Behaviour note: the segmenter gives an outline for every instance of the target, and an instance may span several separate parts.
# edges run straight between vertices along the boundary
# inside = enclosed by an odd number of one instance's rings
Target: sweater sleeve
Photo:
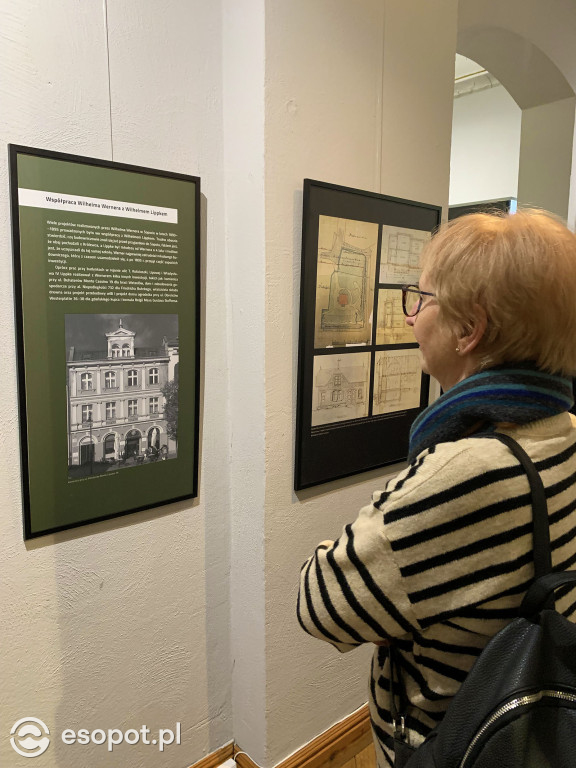
[[[309,634],[333,644],[339,651],[346,652],[365,642],[377,642],[401,636],[417,629],[417,624],[389,543],[385,535],[381,510],[374,504],[382,497],[379,492],[374,494],[374,501],[362,509],[354,523],[347,525],[336,543],[322,542],[302,567],[297,613],[300,624]]]

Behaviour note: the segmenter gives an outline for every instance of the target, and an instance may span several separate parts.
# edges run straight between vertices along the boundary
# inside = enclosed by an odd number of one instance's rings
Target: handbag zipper
[[[467,750],[458,768],[465,768],[465,765],[470,755],[480,740],[486,733],[501,717],[510,712],[521,707],[530,705],[544,698],[553,698],[576,703],[576,695],[556,690],[542,690],[535,693],[518,697],[511,700],[497,709],[484,723],[474,737]]]

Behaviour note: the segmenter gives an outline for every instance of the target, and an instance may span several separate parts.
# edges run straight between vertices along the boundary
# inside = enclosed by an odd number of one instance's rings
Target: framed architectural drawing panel
[[[31,538],[196,496],[198,473],[199,360],[199,222],[200,180],[196,177],[11,145],[10,159],[24,522],[24,538]]]
[[[419,282],[419,256],[432,231],[440,224],[440,207],[305,179],[304,195],[295,473],[295,486],[298,490],[404,460],[407,456],[409,429],[416,415],[428,404],[429,378],[420,372],[420,357],[412,330],[406,326],[401,305],[401,284]]]

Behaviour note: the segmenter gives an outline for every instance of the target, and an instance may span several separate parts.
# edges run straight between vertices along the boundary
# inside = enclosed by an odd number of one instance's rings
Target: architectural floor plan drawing
[[[382,226],[382,245],[379,278],[379,283],[410,284],[418,284],[420,276],[420,255],[425,245],[430,240],[431,232],[391,226]]]
[[[318,254],[316,287],[315,328],[314,347],[344,346],[348,344],[367,344],[371,343],[378,224],[325,216],[319,216]]]
[[[421,376],[420,355],[418,350],[408,349],[398,350],[375,352],[375,363],[373,401],[373,414],[382,414],[419,407],[420,403]]]
[[[379,289],[378,296],[378,310],[376,334],[376,344],[390,344],[415,343],[415,338],[411,327],[406,324],[406,320],[402,308],[402,294],[400,289]]]
[[[368,413],[370,358],[370,353],[364,352],[339,355],[330,355],[314,356],[312,416],[311,425],[316,426],[366,417]]]

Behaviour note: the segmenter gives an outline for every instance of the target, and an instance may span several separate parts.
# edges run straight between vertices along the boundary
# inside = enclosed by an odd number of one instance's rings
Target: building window
[[[105,388],[109,389],[117,387],[116,386],[116,376],[115,372],[110,371],[105,373]]]
[[[92,403],[88,405],[82,405],[82,422],[87,423],[92,421],[93,412],[93,408]]]
[[[341,386],[341,382],[342,376],[341,374],[334,374],[333,383],[334,386],[337,387]]]
[[[122,357],[129,357],[130,355],[130,348],[128,344],[124,344],[122,347]]]
[[[358,400],[362,400],[363,398],[363,392],[362,388],[359,388],[358,391]]]
[[[116,416],[116,402],[106,402],[106,419],[109,420],[115,420]]]
[[[149,384],[153,385],[154,384],[158,384],[159,378],[159,372],[158,368],[151,368],[149,372]]]
[[[114,358],[120,357],[120,349],[118,344],[113,344],[111,348],[112,356]]]
[[[137,400],[135,399],[131,399],[133,400],[128,400],[128,416],[136,416],[137,414]]]
[[[157,397],[151,397],[153,398],[149,398],[149,413],[151,414],[155,414],[159,413],[159,398]]]
[[[92,374],[88,373],[83,373],[80,378],[81,382],[81,390],[93,390],[93,381]]]
[[[133,386],[137,386],[138,382],[138,372],[135,370],[129,370],[127,376],[128,386],[133,387]]]

